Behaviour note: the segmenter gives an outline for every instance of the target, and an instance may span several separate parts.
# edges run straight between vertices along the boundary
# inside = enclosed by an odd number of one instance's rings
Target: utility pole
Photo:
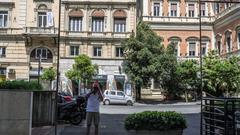
[[[38,70],[38,85],[40,85],[40,78],[41,64],[42,54],[40,53],[39,57]]]

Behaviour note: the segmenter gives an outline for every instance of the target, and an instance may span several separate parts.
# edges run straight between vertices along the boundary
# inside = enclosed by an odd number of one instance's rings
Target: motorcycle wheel
[[[79,115],[74,118],[70,120],[70,123],[73,125],[79,125],[81,123],[82,119],[81,115]]]

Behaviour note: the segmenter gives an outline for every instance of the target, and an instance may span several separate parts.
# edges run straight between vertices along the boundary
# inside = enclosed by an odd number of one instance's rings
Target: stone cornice
[[[122,2],[120,1],[116,2],[110,1],[112,2],[108,1],[110,2],[102,1],[95,2],[87,1],[62,1],[63,4],[74,4],[89,5],[136,5],[136,2]]]

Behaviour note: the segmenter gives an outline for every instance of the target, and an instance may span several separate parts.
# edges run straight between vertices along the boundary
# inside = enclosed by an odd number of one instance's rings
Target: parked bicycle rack
[[[203,98],[201,109],[202,109],[202,123],[201,127],[202,131],[201,134],[204,135],[240,135],[240,98]]]

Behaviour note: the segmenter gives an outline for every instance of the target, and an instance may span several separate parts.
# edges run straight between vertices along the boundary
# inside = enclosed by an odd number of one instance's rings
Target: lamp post
[[[61,3],[62,0],[59,0],[59,4],[58,19],[58,33],[57,40],[58,38],[57,43],[57,53],[58,51],[57,56],[57,77],[56,84],[55,99],[55,135],[57,135],[57,131],[58,117],[58,102],[57,104],[58,98],[59,82],[60,73],[59,72],[59,67],[60,51],[60,30],[61,30],[60,28],[61,24],[60,26],[61,18],[61,5],[62,1]]]

